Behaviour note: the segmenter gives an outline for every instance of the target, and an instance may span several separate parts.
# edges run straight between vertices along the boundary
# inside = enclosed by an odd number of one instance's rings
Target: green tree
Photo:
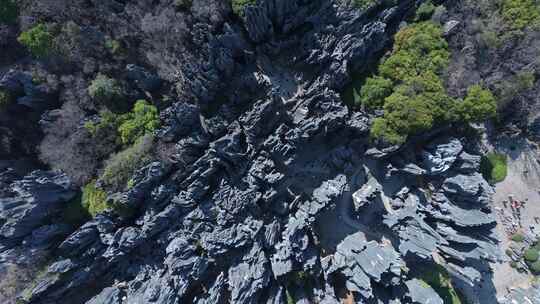
[[[512,28],[518,30],[522,30],[527,27],[536,27],[540,25],[540,8],[538,2],[534,0],[503,0],[501,10],[503,18],[509,23]]]
[[[540,261],[535,261],[537,262],[532,263],[530,266],[531,271],[535,274],[540,274]]]
[[[144,100],[138,100],[135,104],[133,111],[125,115],[125,119],[118,129],[123,144],[130,144],[135,142],[140,137],[147,133],[151,133],[159,127],[159,114],[157,108]]]
[[[123,95],[122,90],[119,84],[116,80],[109,77],[105,75],[100,73],[96,77],[91,83],[88,88],[88,92],[91,97],[98,102],[106,106],[112,110],[120,111],[124,108],[123,101]]]
[[[94,181],[86,185],[82,189],[82,195],[81,202],[82,206],[86,209],[91,216],[94,217],[108,208],[107,201],[107,193],[97,187]]]
[[[12,24],[16,22],[18,15],[18,9],[17,2],[14,0],[0,0],[0,23],[8,24]]]
[[[507,174],[507,162],[506,155],[502,154],[494,153],[489,153],[481,159],[480,169],[485,179],[492,183],[496,183],[500,182],[504,180]],[[520,238],[520,234],[515,234],[516,238]]]
[[[490,91],[484,89],[478,85],[474,85],[469,88],[466,98],[461,102],[456,103],[453,110],[453,114],[458,121],[469,122],[482,121],[486,119],[495,117],[497,113],[497,104],[493,95]]]
[[[44,57],[50,54],[52,49],[53,41],[53,37],[52,35],[44,24],[39,24],[26,31],[22,32],[18,38],[19,43],[23,45],[31,52],[33,56],[40,58],[40,57]]]
[[[360,94],[360,102],[365,106],[370,109],[381,108],[384,104],[384,99],[389,96],[392,92],[393,84],[391,80],[378,76],[367,78],[365,84],[361,87]]]
[[[432,3],[433,2],[429,0],[424,2],[423,2],[418,8],[416,12],[416,19],[417,21],[421,21],[429,19],[433,14],[436,8],[436,6]]]
[[[104,185],[113,190],[118,191],[127,186],[128,181],[136,170],[144,166],[152,161],[153,137],[151,134],[147,134],[136,141],[133,145],[122,151],[112,156],[106,161],[103,173],[100,179],[104,184]]]

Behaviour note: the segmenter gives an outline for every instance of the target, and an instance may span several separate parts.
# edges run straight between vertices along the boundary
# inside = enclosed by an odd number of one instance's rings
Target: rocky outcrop
[[[379,4],[367,10],[353,8],[348,1],[309,1],[267,0],[248,7],[242,20],[245,31],[237,24],[220,24],[221,16],[209,15],[209,21],[192,25],[189,58],[176,58],[173,75],[162,76],[175,83],[179,99],[161,113],[163,127],[156,133],[159,147],[166,147],[165,157],[140,169],[133,175],[131,188],[111,196],[116,205],[129,214],[102,213],[67,235],[55,249],[55,260],[25,299],[30,303],[58,303],[67,299],[73,303],[284,303],[288,297],[300,303],[338,303],[344,293],[363,303],[398,303],[403,300],[418,303],[440,303],[441,297],[415,279],[415,266],[441,264],[455,277],[475,287],[488,261],[498,259],[497,242],[492,233],[494,222],[489,205],[493,189],[478,172],[479,158],[463,141],[445,136],[444,130],[437,130],[437,141],[427,136],[415,146],[374,148],[368,137],[370,116],[345,106],[338,92],[350,81],[349,71],[360,70],[378,57],[401,21],[410,13],[415,1],[400,1],[395,5]],[[62,206],[73,194],[67,182],[39,171],[29,178],[32,185],[48,180],[39,208],[26,207],[24,212],[1,224],[7,239],[29,239],[30,244],[43,244],[49,234],[60,235],[61,228],[45,225],[45,206]],[[159,89],[164,67],[158,67],[159,77],[140,66],[130,66],[122,70],[137,89],[151,93]],[[163,30],[156,20],[168,20],[176,13],[166,9],[141,21],[145,35],[155,36]],[[19,191],[18,197],[0,200],[0,208],[9,208],[13,199],[28,203],[25,194]],[[200,0],[193,3],[193,10],[203,15],[202,5],[218,3]],[[329,232],[337,240],[322,244]],[[151,63],[157,54],[147,54]],[[14,190],[25,181],[14,182]]]
[[[75,192],[68,177],[62,174],[53,172],[36,171],[20,180],[14,181],[9,187],[8,194],[0,199],[0,223],[2,223],[0,230],[1,243],[5,249],[9,248],[11,243],[28,238],[27,241],[31,243],[46,243],[46,238],[56,235],[63,229],[55,224],[49,225],[50,222],[58,222],[53,220],[54,216],[58,214],[65,206],[68,201],[75,196]]]

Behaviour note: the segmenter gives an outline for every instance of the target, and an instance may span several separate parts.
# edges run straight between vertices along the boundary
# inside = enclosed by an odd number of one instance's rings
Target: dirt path
[[[535,222],[534,218],[540,214],[540,166],[537,160],[540,156],[536,146],[522,139],[516,139],[514,140],[506,140],[499,142],[495,148],[497,152],[506,154],[508,157],[508,173],[506,179],[496,185],[494,199],[494,206],[496,210],[498,225],[495,229],[501,240],[501,248],[503,252],[507,249],[510,243],[509,238],[509,234],[505,228],[503,218],[512,218],[512,213],[509,205],[505,206],[502,201],[508,201],[510,195],[516,200],[524,201],[529,199],[521,213],[521,231],[530,231],[531,225],[536,233],[540,233],[540,225]],[[520,287],[526,287],[530,284],[531,278],[529,275],[520,273],[510,267],[509,261],[499,264],[493,264],[494,272],[493,282],[497,291],[498,299],[507,294],[507,288]],[[516,218],[515,223],[519,223]]]

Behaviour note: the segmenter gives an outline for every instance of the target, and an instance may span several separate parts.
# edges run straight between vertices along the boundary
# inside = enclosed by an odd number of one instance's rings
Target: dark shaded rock
[[[33,230],[50,222],[53,216],[62,210],[65,203],[75,196],[75,192],[68,177],[57,172],[35,171],[21,180],[15,181],[9,187],[9,191],[13,194],[9,197],[0,198],[0,218],[2,225],[0,228],[0,234],[3,238],[12,239],[21,238],[32,233]],[[40,238],[52,232],[46,228],[40,232],[36,232],[35,237]],[[54,230],[61,227],[50,228]]]
[[[134,64],[128,64],[126,67],[126,73],[129,80],[133,81],[138,88],[144,91],[153,92],[160,89],[162,84],[162,80],[156,75],[151,73],[145,69],[141,67]]]

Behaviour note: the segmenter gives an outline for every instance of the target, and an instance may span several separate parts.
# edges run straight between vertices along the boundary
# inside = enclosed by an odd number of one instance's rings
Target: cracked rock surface
[[[169,146],[167,158],[152,162],[136,172],[131,188],[113,195],[117,203],[136,212],[126,216],[104,211],[77,229],[50,222],[61,206],[76,196],[69,177],[59,172],[35,171],[23,176],[3,174],[0,180],[9,190],[0,192],[0,263],[19,251],[47,249],[54,251],[54,259],[23,300],[29,303],[123,303],[158,303],[237,304],[286,303],[288,298],[299,303],[339,303],[349,292],[358,303],[443,303],[441,297],[418,279],[417,265],[442,265],[465,291],[489,282],[489,263],[501,259],[493,229],[496,223],[490,205],[494,189],[479,173],[480,153],[467,139],[455,138],[443,132],[425,138],[421,149],[412,146],[378,149],[369,141],[369,115],[346,107],[338,94],[350,80],[349,72],[371,64],[388,45],[400,22],[410,13],[415,1],[404,0],[392,7],[377,6],[366,11],[352,8],[342,1],[267,0],[248,7],[241,21],[246,30],[212,15],[193,23],[191,61],[174,65],[175,73],[164,77],[185,94],[160,114],[164,125],[156,132],[159,143]],[[128,77],[143,90],[157,90],[162,84],[160,78],[135,65],[127,65]],[[217,1],[193,1],[195,5],[220,5]],[[215,104],[218,95],[230,102]],[[168,18],[166,10],[153,18]],[[160,29],[147,26],[147,34]],[[497,303],[494,297],[482,303]],[[159,64],[160,75],[167,70]]]

